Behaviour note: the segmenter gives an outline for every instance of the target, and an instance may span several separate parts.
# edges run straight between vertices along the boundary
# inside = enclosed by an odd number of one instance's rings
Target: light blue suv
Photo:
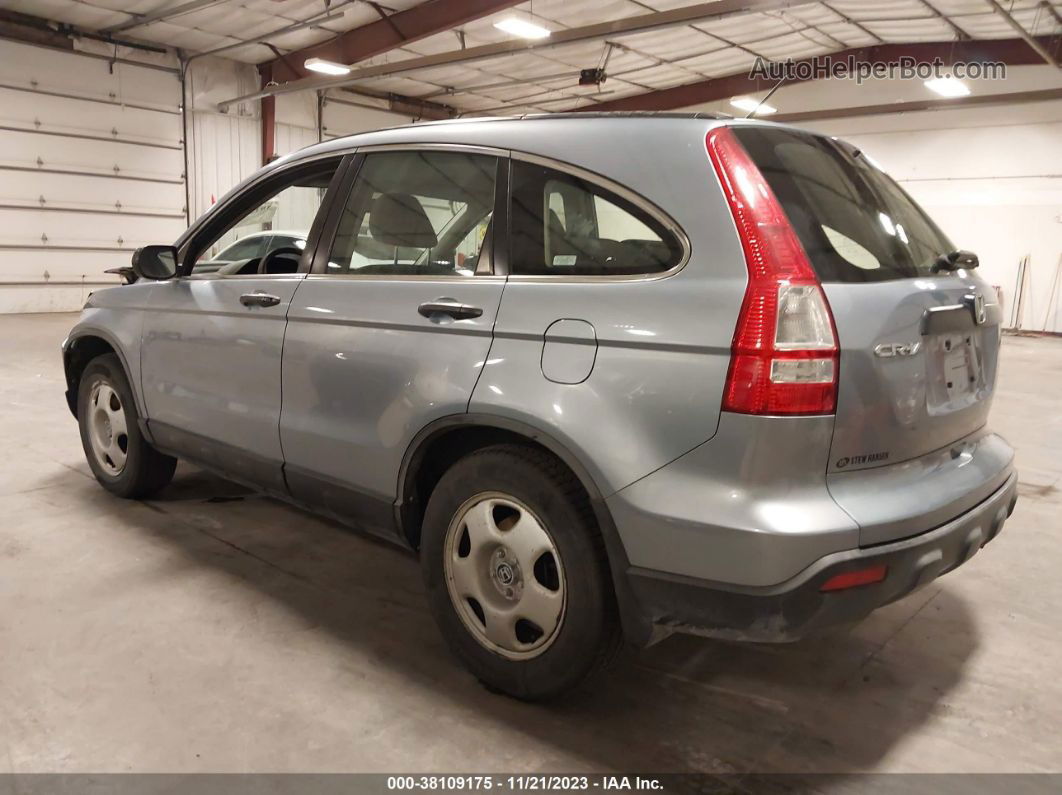
[[[549,698],[578,684],[609,660],[622,641],[647,646],[675,630],[735,639],[782,641],[860,618],[965,562],[998,533],[1017,499],[1012,449],[986,426],[998,364],[1001,311],[972,254],[958,250],[912,200],[864,154],[842,142],[784,126],[693,114],[575,115],[430,123],[320,143],[272,163],[228,194],[173,245],[139,249],[127,285],[94,293],[64,347],[69,406],[78,419],[88,461],[102,485],[122,497],[144,497],[169,483],[178,457],[416,550],[439,627],[457,654],[488,686],[521,698]],[[306,244],[273,248],[224,273],[209,259],[223,244],[278,228]]]

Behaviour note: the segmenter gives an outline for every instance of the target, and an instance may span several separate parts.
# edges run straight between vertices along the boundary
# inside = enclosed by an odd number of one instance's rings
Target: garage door
[[[133,249],[146,243],[173,242],[186,226],[180,80],[176,71],[109,61],[93,57],[0,40],[0,312],[76,310],[81,307],[89,291],[117,281],[104,270],[128,264]]]

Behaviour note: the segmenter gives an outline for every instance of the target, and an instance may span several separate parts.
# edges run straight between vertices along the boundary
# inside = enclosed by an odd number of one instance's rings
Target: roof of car
[[[708,112],[648,111],[597,112],[591,111],[535,114],[504,117],[468,117],[406,124],[348,135],[313,144],[273,161],[269,167],[283,166],[299,160],[332,153],[342,153],[359,147],[393,144],[458,144],[528,151],[556,150],[560,141],[570,135],[563,122],[571,123],[582,122],[582,130],[599,130],[604,137],[615,134],[614,126],[623,128],[635,135],[659,131],[661,124],[688,129],[692,126],[703,128],[705,123],[771,124],[760,120],[738,119],[728,114]]]

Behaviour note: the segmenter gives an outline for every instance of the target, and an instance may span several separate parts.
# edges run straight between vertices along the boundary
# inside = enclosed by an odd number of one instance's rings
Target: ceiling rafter
[[[1036,51],[1044,61],[1057,69],[1062,67],[1057,57],[1037,42],[1035,38],[1005,9],[995,0],[986,0],[992,9],[1004,19],[1032,49]]]
[[[930,61],[939,56],[944,63],[976,60],[999,61],[1009,65],[1033,65],[1042,63],[1041,56],[1023,39],[976,40],[885,44],[850,49],[798,60],[794,63],[812,63],[821,59],[846,59],[850,56],[856,60],[874,63],[894,62],[901,57],[909,56],[922,61]],[[747,69],[725,76],[571,109],[577,111],[673,110],[772,88],[775,82],[762,77],[751,77]],[[1037,44],[1048,52],[1059,52],[1062,48],[1062,36],[1037,37]]]
[[[346,85],[371,77],[398,74],[419,69],[462,63],[525,52],[537,52],[575,43],[683,25],[766,10],[776,10],[810,3],[815,0],[716,0],[673,9],[556,31],[547,40],[511,40],[353,70],[348,76],[327,78],[323,77],[295,79],[288,83],[268,86],[260,91],[218,103],[219,108],[276,94]],[[327,49],[327,44],[300,51],[297,57],[318,57],[350,63],[370,56],[356,52],[345,60],[343,55]],[[410,12],[443,2],[456,8],[459,4],[477,2],[481,5],[488,0],[433,0],[428,4],[414,7]],[[351,34],[370,27],[356,28]],[[383,25],[381,20],[372,25]]]
[[[969,34],[963,29],[949,16],[943,13],[938,9],[928,0],[919,0],[920,4],[932,13],[936,17],[949,26],[956,35],[958,39],[970,39]]]
[[[434,34],[447,31],[488,15],[518,5],[523,0],[428,0],[406,10],[388,14],[378,3],[369,3],[382,18],[344,33],[332,39],[289,54],[290,59],[297,66],[294,74],[284,62],[272,61],[274,79],[281,82],[307,78],[313,74],[302,65],[307,58],[317,58],[343,64],[356,63]]]

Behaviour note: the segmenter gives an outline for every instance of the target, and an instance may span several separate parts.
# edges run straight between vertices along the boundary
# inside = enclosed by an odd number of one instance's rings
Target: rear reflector
[[[887,577],[887,565],[881,564],[875,566],[835,575],[824,582],[819,590],[825,592],[838,591],[881,582]]]
[[[730,367],[723,400],[723,410],[751,414],[829,414],[835,411],[839,357],[835,327],[825,295],[815,273],[778,200],[757,167],[729,128],[723,127],[709,132],[706,141],[707,150],[724,190],[742,242],[749,279],[734,336]]]

